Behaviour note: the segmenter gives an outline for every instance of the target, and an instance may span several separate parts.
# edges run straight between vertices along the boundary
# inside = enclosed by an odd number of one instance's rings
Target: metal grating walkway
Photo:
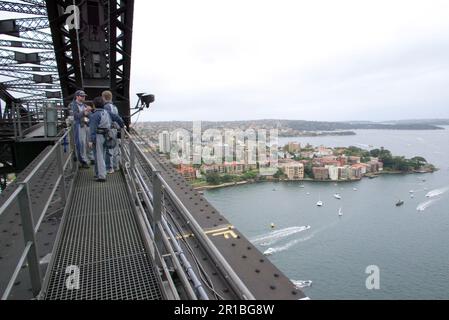
[[[92,170],[80,171],[74,186],[73,195],[67,215],[63,223],[60,238],[55,253],[44,298],[48,300],[147,300],[162,299],[157,277],[154,272],[152,262],[145,249],[131,205],[123,176],[119,172],[108,176],[107,183],[98,183],[94,181]],[[79,289],[67,289],[66,284],[69,274],[65,274],[68,266],[79,266]]]

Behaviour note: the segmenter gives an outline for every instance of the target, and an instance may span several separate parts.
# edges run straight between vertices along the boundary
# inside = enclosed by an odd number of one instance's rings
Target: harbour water
[[[288,182],[252,184],[206,191],[205,196],[248,238],[263,252],[269,250],[269,259],[293,280],[312,280],[312,286],[303,289],[311,299],[449,299],[449,126],[446,130],[432,131],[405,131],[359,130],[356,136],[299,138],[281,138],[280,145],[292,141],[299,141],[303,144],[334,146],[385,147],[395,155],[403,155],[407,157],[422,156],[441,170],[434,173],[406,175],[387,175],[377,178],[348,183]],[[366,286],[366,267],[376,265],[380,272],[380,289],[368,290]],[[324,202],[323,207],[316,207],[318,199]],[[404,205],[396,207],[397,200],[404,200]],[[341,201],[333,197],[337,192],[342,196]],[[276,227],[273,232],[270,227],[273,222]],[[341,207],[343,216],[339,217],[338,212]]]

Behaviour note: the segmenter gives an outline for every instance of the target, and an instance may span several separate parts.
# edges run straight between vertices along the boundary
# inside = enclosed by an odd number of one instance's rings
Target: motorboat
[[[339,200],[342,198],[340,194],[334,194],[334,197]]]
[[[322,207],[324,204],[322,200],[321,199],[321,194],[319,197],[319,201],[317,202],[317,206],[320,207]]]
[[[340,217],[343,216],[342,208],[340,208],[338,214]]]
[[[302,289],[306,287],[311,287],[312,285],[312,280],[304,280],[306,281],[299,280],[297,280],[292,281],[294,285],[297,289]]]
[[[268,248],[268,249],[263,252],[263,253],[265,256],[269,256],[273,254],[275,251],[273,248]]]
[[[404,201],[400,200],[396,203],[396,205],[397,207],[402,206],[404,203]]]

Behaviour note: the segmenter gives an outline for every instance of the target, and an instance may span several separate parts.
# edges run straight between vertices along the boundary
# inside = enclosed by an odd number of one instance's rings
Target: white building
[[[159,149],[160,153],[169,153],[171,149],[170,138],[170,133],[167,131],[163,131],[163,132],[159,134]]]
[[[335,166],[326,166],[327,169],[328,167],[329,172],[329,176],[330,180],[337,181],[339,180],[339,168]]]

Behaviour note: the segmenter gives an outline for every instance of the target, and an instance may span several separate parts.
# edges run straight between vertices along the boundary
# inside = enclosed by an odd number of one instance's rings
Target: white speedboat
[[[353,188],[354,192],[355,191],[359,190],[357,188]]]
[[[338,214],[340,217],[343,216],[343,213],[341,208],[340,207]]]
[[[300,281],[302,280],[294,280],[292,281],[294,285],[297,289],[301,289],[307,287],[311,287],[312,285],[312,281],[310,280]]]
[[[340,200],[342,198],[340,194],[334,194],[334,196],[335,198]]]
[[[267,250],[262,253],[266,256],[272,255],[275,251],[273,248],[268,248]]]
[[[317,202],[317,206],[320,207],[322,207],[324,205],[323,200],[322,202],[321,200]]]

